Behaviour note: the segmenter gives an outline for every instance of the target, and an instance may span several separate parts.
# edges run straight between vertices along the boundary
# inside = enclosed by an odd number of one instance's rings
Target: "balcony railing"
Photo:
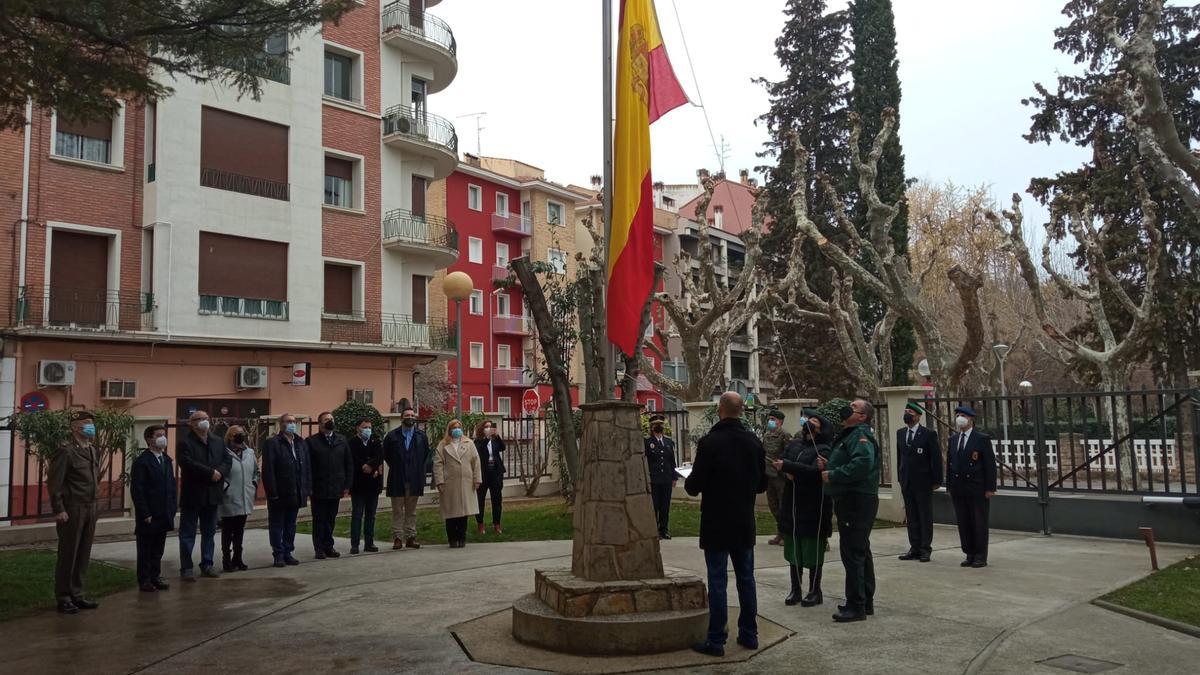
[[[342,313],[337,315],[323,314],[321,325],[321,341],[331,343],[375,345],[404,349],[431,351],[453,351],[453,343],[446,323],[431,319],[419,321],[408,315],[372,312],[357,312],[349,315]]]
[[[509,269],[505,266],[495,265],[493,266],[492,277],[493,281],[506,281],[509,277]]]
[[[493,382],[495,386],[510,387],[532,387],[534,384],[534,375],[523,368],[496,368],[494,372]]]
[[[456,40],[450,27],[445,21],[424,11],[418,7],[411,7],[405,3],[393,2],[384,7],[382,21],[382,32],[385,37],[390,33],[397,31],[443,48],[455,56],[457,49]]]
[[[491,225],[493,233],[502,233],[515,234],[521,236],[532,236],[532,221],[530,217],[516,214],[507,214],[493,213],[491,219]]]
[[[278,320],[286,321],[289,317],[289,305],[287,301],[201,294],[199,298],[198,313],[204,315],[215,315],[246,318]]]
[[[383,237],[386,242],[408,243],[423,246],[435,247],[457,252],[458,248],[458,235],[453,223],[440,216],[415,214],[405,209],[396,209],[386,213],[383,220]]]
[[[55,286],[22,286],[17,288],[17,300],[14,306],[13,327],[110,332],[155,330],[156,306],[153,294],[136,291],[116,291],[67,288]]]
[[[494,333],[525,336],[533,334],[533,325],[531,317],[520,315],[497,315],[492,317],[492,328]]]
[[[256,177],[242,175],[227,171],[201,167],[200,184],[203,186],[285,201],[289,201],[290,187],[288,183],[275,181]]]
[[[457,156],[458,148],[458,139],[454,125],[447,119],[410,106],[400,105],[389,108],[383,115],[383,137],[397,135],[440,147]]]

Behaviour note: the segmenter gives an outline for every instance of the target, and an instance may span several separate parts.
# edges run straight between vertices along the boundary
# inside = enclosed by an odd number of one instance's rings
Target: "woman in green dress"
[[[817,458],[829,458],[830,447],[827,434],[831,427],[827,420],[811,411],[806,411],[807,415],[803,418],[801,432],[786,446],[782,460],[776,460],[774,466],[788,478],[780,510],[780,524],[784,534],[784,555],[790,567],[791,589],[785,603],[789,605],[814,606],[822,603],[821,576],[828,539],[832,533],[832,500],[825,493]],[[809,569],[808,593],[801,598],[802,575],[801,568]]]

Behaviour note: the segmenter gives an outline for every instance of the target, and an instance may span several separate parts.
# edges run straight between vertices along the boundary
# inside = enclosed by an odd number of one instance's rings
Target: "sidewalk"
[[[341,560],[312,561],[310,539],[297,536],[298,568],[271,569],[265,530],[247,531],[249,571],[183,585],[176,579],[177,543],[169,539],[164,574],[173,584],[168,593],[150,594],[129,591],[105,599],[99,611],[66,618],[49,612],[3,625],[6,652],[2,672],[218,672],[341,671],[458,673],[522,671],[470,662],[447,627],[503,608],[532,589],[534,567],[569,566],[570,541],[472,545],[460,550],[441,546],[348,557],[348,542],[340,541]],[[779,547],[757,546],[759,613],[796,634],[745,663],[715,668],[720,672],[955,673],[1066,673],[1036,662],[1067,653],[1126,665],[1120,672],[1193,673],[1200,658],[1199,640],[1091,606],[1089,600],[1148,573],[1148,551],[1138,542],[993,532],[988,569],[961,569],[955,529],[938,526],[932,563],[901,562],[894,557],[907,548],[904,529],[876,530],[873,539],[878,585],[875,616],[863,623],[838,625],[829,620],[842,596],[843,576],[834,551],[825,574],[826,604],[816,608],[786,607],[787,573]],[[663,544],[665,564],[703,574],[704,564],[695,539],[674,539]],[[131,566],[133,542],[98,544],[95,558]],[[1187,547],[1159,546],[1160,564],[1169,565],[1193,551]]]

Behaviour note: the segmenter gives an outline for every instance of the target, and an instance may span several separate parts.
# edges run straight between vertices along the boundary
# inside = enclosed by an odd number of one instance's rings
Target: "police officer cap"
[[[84,410],[81,410],[73,412],[70,418],[71,422],[90,420],[94,421],[94,415],[90,411]]]
[[[972,407],[965,405],[961,405],[955,408],[955,413],[964,415],[972,418],[976,417],[976,411]]]
[[[649,419],[650,423],[665,422],[665,416],[661,414],[652,414]]]
[[[785,414],[780,410],[776,408],[771,408],[768,412],[768,417],[773,418],[780,420],[785,420]]]
[[[906,404],[905,409],[910,410],[914,412],[919,415],[923,415],[925,412],[921,406],[914,402],[910,402]]]

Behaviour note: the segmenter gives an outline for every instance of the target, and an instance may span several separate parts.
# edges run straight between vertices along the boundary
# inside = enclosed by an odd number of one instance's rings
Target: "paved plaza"
[[[175,577],[175,540],[169,540],[163,575],[173,582],[170,592],[149,594],[131,590],[103,599],[101,610],[66,618],[49,611],[3,625],[5,655],[0,671],[18,673],[194,673],[317,672],[511,673],[533,672],[472,661],[449,628],[504,609],[532,589],[534,568],[569,566],[571,541],[468,545],[464,550],[437,546],[348,557],[348,542],[338,541],[342,559],[312,562],[306,537],[298,535],[300,567],[271,569],[265,529],[247,532],[250,571],[184,585]],[[873,539],[878,587],[875,616],[865,622],[840,626],[829,620],[842,596],[843,575],[835,554],[827,567],[825,605],[814,608],[784,606],[788,580],[780,548],[760,544],[757,548],[759,614],[791,634],[747,661],[714,664],[702,672],[977,673],[1068,673],[1038,662],[1068,654],[1120,664],[1119,673],[1195,673],[1200,659],[1200,640],[1096,607],[1089,600],[1143,576],[1149,569],[1147,549],[1139,542],[993,532],[988,569],[962,569],[954,528],[938,526],[932,563],[902,562],[895,558],[907,548],[904,529],[876,530]],[[695,539],[679,538],[662,543],[665,565],[703,575],[703,560]],[[578,672],[610,672],[674,666],[669,656],[619,662],[590,658]],[[97,544],[94,557],[132,568],[135,547],[131,541]],[[1196,551],[1190,547],[1159,545],[1159,558],[1164,567]],[[566,668],[562,659],[547,659],[545,669]],[[512,639],[498,634],[496,652]]]

